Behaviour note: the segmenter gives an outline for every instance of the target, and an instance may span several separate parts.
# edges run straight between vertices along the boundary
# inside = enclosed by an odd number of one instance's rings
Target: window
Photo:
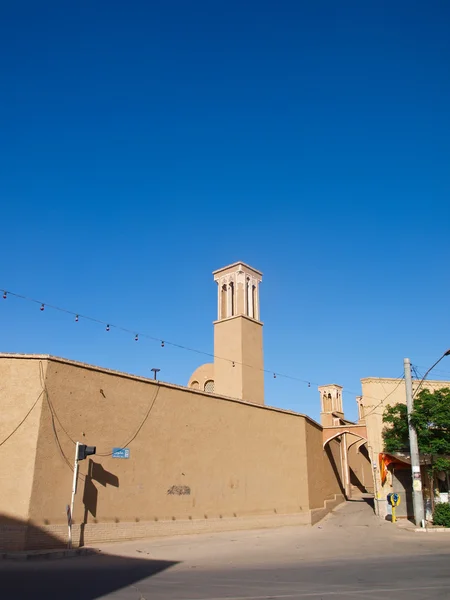
[[[227,286],[223,285],[221,289],[221,311],[220,318],[223,319],[227,317]]]
[[[204,387],[204,391],[206,392],[213,393],[214,391],[214,381],[212,380],[207,380],[205,383]]]
[[[246,301],[246,315],[249,316],[250,316],[250,303],[249,292],[250,280],[248,277],[246,280],[245,303]]]
[[[252,315],[255,320],[257,318],[256,311],[256,286],[253,285],[252,288]]]
[[[231,297],[230,302],[230,306],[231,314],[227,316],[234,316],[235,312],[235,301],[234,284],[231,282],[229,285]]]
[[[199,382],[197,381],[192,381],[190,387],[193,389],[199,389]]]
[[[332,412],[332,403],[331,394],[329,394],[327,395],[325,392],[323,395],[323,412]]]

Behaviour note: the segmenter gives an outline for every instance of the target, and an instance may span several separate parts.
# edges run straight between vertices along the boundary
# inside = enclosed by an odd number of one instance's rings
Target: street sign
[[[112,451],[112,458],[116,458],[127,459],[130,457],[130,450],[127,448],[114,447]]]

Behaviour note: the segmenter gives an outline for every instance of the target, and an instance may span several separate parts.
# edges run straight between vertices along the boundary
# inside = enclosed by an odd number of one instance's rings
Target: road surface
[[[19,563],[0,562],[0,598],[4,600],[62,598],[66,600],[91,600],[99,598],[114,600],[267,600],[271,599],[376,600],[430,600],[450,598],[450,534],[426,534],[403,530],[390,523],[379,520],[365,501],[345,503],[320,523],[312,527],[288,527],[270,530],[186,536],[102,546],[101,555],[51,561]]]

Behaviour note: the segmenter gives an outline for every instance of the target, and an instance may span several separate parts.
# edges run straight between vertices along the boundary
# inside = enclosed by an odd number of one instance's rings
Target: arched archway
[[[370,459],[367,449],[368,441],[366,435],[366,430],[358,426],[348,426],[344,425],[340,427],[331,427],[323,430],[324,438],[323,446],[325,450],[334,440],[340,441],[341,475],[341,480],[347,499],[352,498],[363,498],[362,494],[369,493],[373,490],[373,476]],[[367,448],[365,452],[359,451],[363,447]]]

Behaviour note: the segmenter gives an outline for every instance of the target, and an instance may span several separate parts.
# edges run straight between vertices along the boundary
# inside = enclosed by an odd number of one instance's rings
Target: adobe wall
[[[337,499],[337,503],[344,500],[343,489],[341,483],[341,470],[340,443],[333,439],[324,450],[322,439],[323,435],[321,426],[310,420],[305,420],[305,431],[308,477],[308,500],[310,510],[314,511],[318,509],[319,513],[318,517],[312,519],[314,522],[323,516],[324,502],[329,504]]]
[[[13,518],[25,520],[29,517],[29,506],[34,474],[34,469],[41,411],[44,397],[43,392],[46,365],[45,361],[30,361],[26,359],[0,359],[0,507],[0,522]]]
[[[17,518],[30,519],[34,533],[26,543],[30,549],[47,543],[38,531],[44,532],[48,540],[67,539],[66,505],[70,502],[75,441],[97,446],[97,454],[90,460],[82,460],[74,509],[74,541],[84,543],[179,533],[309,523],[315,518],[310,509],[325,511],[340,500],[340,489],[336,475],[323,450],[321,427],[303,415],[248,404],[244,402],[58,359],[37,358],[17,359],[0,357],[2,368],[10,373],[8,387],[22,388],[21,381],[31,381],[26,397],[39,393],[39,364],[46,366],[45,399],[35,417],[40,417],[39,437],[36,444],[37,421],[31,419],[22,433],[11,438],[10,453],[15,455],[29,434],[27,451],[13,469],[7,459],[3,464],[3,477],[18,481],[18,472],[26,471],[28,486],[17,488],[15,505],[25,507],[14,513]],[[130,449],[130,459],[111,458],[112,447],[125,447]]]

